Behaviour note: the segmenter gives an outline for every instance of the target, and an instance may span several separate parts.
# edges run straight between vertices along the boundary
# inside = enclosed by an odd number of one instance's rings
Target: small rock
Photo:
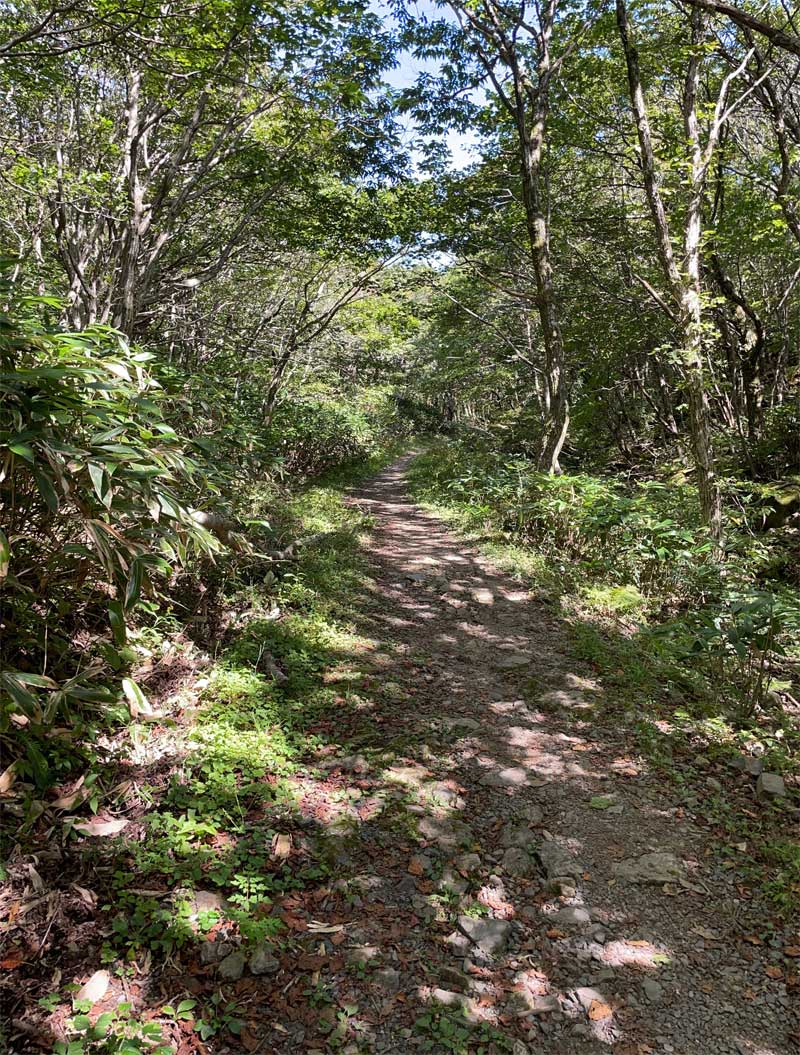
[[[461,728],[470,731],[478,731],[481,727],[481,723],[476,720],[464,717],[447,717],[440,720],[443,728],[452,730]]]
[[[535,869],[534,864],[534,860],[528,852],[518,847],[511,847],[505,851],[502,860],[502,868],[510,875],[522,878],[532,875]]]
[[[579,987],[569,994],[572,999],[577,1003],[588,1013],[593,1004],[597,1003],[604,1004],[608,1003],[607,999],[601,992],[594,988],[590,987]]]
[[[206,941],[201,945],[200,954],[201,963],[207,965],[218,962],[228,956],[233,951],[233,945],[228,942],[222,942]]]
[[[435,1002],[444,1006],[463,1009],[466,1018],[470,1021],[477,1021],[475,1001],[461,993],[435,988],[430,993],[430,999]]]
[[[372,976],[376,983],[388,992],[397,992],[400,988],[400,973],[394,968],[385,967],[377,970]]]
[[[539,842],[538,836],[526,826],[522,825],[509,824],[505,826],[501,835],[501,846],[509,848],[515,847],[525,849],[529,849],[534,846]]]
[[[590,913],[585,909],[574,906],[569,906],[560,910],[552,916],[553,921],[560,926],[575,927],[582,927],[588,925],[591,921]]]
[[[487,786],[502,787],[509,787],[509,788],[525,786],[528,782],[528,773],[526,769],[519,767],[508,767],[498,770],[490,771],[481,779],[481,783]]]
[[[253,975],[271,974],[277,972],[280,968],[280,963],[273,953],[269,945],[263,943],[255,949],[250,957],[249,968]]]
[[[543,812],[540,806],[535,803],[529,803],[515,811],[517,816],[525,820],[530,824],[535,825],[541,824],[543,819]]]
[[[638,858],[625,860],[613,866],[614,874],[621,879],[636,883],[650,883],[657,884],[674,883],[680,878],[683,872],[683,868],[677,857],[671,852],[654,852],[645,854]]]
[[[523,654],[513,654],[498,656],[495,660],[494,665],[498,670],[505,671],[510,671],[524,667],[528,667],[531,662],[531,657]]]
[[[237,951],[231,953],[227,956],[219,963],[217,968],[219,977],[226,981],[237,981],[242,977],[245,965],[245,957],[243,953]]]
[[[585,870],[581,862],[574,858],[570,852],[554,840],[543,842],[538,851],[538,855],[548,878],[563,877],[579,878]]]
[[[763,758],[748,755],[743,757],[743,768],[745,772],[752,776],[757,777],[763,772],[764,766]]]
[[[481,867],[481,860],[478,854],[474,853],[467,853],[459,856],[455,861],[455,865],[459,872],[466,874],[472,874],[479,871]]]
[[[426,841],[434,843],[438,848],[447,853],[453,852],[470,843],[473,837],[471,829],[461,821],[450,818],[425,817],[419,822],[418,829],[420,834]]]
[[[491,956],[502,953],[507,946],[511,931],[511,923],[505,920],[489,918],[476,918],[462,915],[458,917],[458,928],[484,953]]]
[[[439,973],[442,982],[455,989],[461,991],[466,990],[469,986],[469,980],[461,971],[456,968],[445,965],[440,968]]]
[[[646,979],[643,984],[643,992],[650,1003],[658,1003],[663,999],[664,993],[664,989],[662,985],[653,979]]]
[[[350,948],[345,950],[344,957],[346,963],[353,965],[365,965],[380,956],[380,950],[377,946],[362,945]]]
[[[437,891],[444,893],[451,893],[461,896],[468,890],[468,882],[454,869],[448,866],[444,870],[437,884]]]
[[[783,778],[778,774],[767,772],[762,772],[759,776],[757,781],[756,788],[757,795],[760,799],[781,798],[786,796],[786,790]]]

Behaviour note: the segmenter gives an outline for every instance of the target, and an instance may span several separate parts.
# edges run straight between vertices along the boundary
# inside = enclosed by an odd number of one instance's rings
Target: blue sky
[[[385,82],[393,88],[406,88],[414,83],[421,72],[435,73],[438,65],[435,60],[419,59],[407,51],[400,54],[398,66],[385,74]],[[477,137],[468,132],[451,131],[443,137],[451,156],[451,168],[457,170],[465,168],[479,157],[476,151]],[[428,0],[416,0],[408,5],[415,13],[437,18],[448,18],[449,9],[439,7]],[[393,20],[389,6],[384,0],[370,0],[369,8],[385,20]],[[409,138],[414,135],[413,122],[408,118],[403,121],[408,129]]]

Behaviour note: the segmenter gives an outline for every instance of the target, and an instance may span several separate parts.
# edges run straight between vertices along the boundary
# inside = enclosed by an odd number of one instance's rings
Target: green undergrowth
[[[281,533],[307,542],[277,576],[271,574],[262,582],[229,582],[226,603],[235,611],[246,605],[246,620],[226,636],[217,657],[196,682],[196,699],[187,719],[166,732],[159,724],[136,727],[135,756],[144,762],[145,775],[136,784],[135,797],[149,805],[140,820],[141,837],[129,840],[122,837],[97,853],[96,865],[111,871],[104,908],[110,927],[101,955],[107,963],[137,959],[144,949],[163,957],[197,942],[205,932],[221,924],[236,929],[250,947],[264,940],[281,941],[283,924],[270,911],[275,900],[323,879],[330,869],[323,847],[315,854],[288,857],[275,850],[282,833],[305,829],[312,843],[324,844],[325,832],[316,832],[298,810],[298,788],[293,777],[301,760],[330,741],[326,718],[351,702],[341,684],[325,685],[324,671],[356,657],[366,644],[351,624],[349,615],[366,576],[359,542],[369,519],[344,503],[344,489],[376,471],[397,452],[389,448],[374,457],[342,469],[290,497],[278,514]],[[158,758],[152,773],[162,775],[164,740],[169,739],[171,751],[167,781],[149,783],[147,761]]]
[[[731,514],[727,556],[722,565],[710,560],[693,489],[680,480],[627,484],[615,479],[577,475],[555,478],[536,473],[529,464],[473,445],[452,442],[430,447],[410,468],[410,488],[415,498],[469,538],[501,568],[525,581],[540,599],[555,609],[569,628],[574,656],[594,673],[603,690],[594,715],[629,729],[640,751],[671,780],[692,810],[705,811],[710,795],[695,790],[711,771],[729,773],[732,788],[739,780],[729,765],[736,755],[760,754],[767,769],[782,773],[790,783],[800,761],[797,661],[800,656],[800,590],[776,572],[797,542],[789,531],[758,536],[741,514]],[[786,803],[759,809],[757,817],[724,794],[708,814],[721,835],[758,847],[759,864],[752,867],[759,886],[786,910],[800,904],[800,861],[796,842],[776,835]],[[531,694],[537,698],[546,687],[531,682]]]

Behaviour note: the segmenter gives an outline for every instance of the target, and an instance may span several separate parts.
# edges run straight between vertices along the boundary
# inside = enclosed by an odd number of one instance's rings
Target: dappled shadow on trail
[[[360,907],[366,938],[397,971],[402,1001],[383,996],[377,1050],[409,1051],[402,1036],[432,992],[447,1007],[461,1007],[474,1023],[486,1022],[536,1051],[725,1052],[788,1052],[793,1024],[785,987],[769,976],[759,952],[737,940],[737,890],[705,868],[703,834],[689,826],[658,780],[628,754],[624,732],[592,720],[603,704],[603,687],[576,664],[558,621],[520,586],[409,501],[403,486],[404,460],[352,497],[376,522],[368,547],[374,585],[355,621],[378,645],[372,660],[378,706],[351,742],[363,754],[365,782],[398,781],[413,791],[405,807],[419,817],[417,840],[396,838],[382,847],[366,825],[353,827],[352,857],[370,878]],[[409,893],[411,914],[399,914],[398,891]],[[393,920],[388,932],[380,913],[388,907]],[[425,792],[438,785],[442,798]]]
[[[702,832],[687,823],[665,786],[629,753],[625,730],[596,720],[604,705],[603,686],[576,662],[560,622],[520,585],[410,502],[404,490],[405,458],[348,499],[374,521],[365,545],[366,575],[342,588],[338,618],[355,632],[326,648],[318,678],[331,696],[316,715],[300,683],[295,694],[309,748],[299,767],[273,784],[262,805],[253,804],[215,860],[215,868],[251,877],[265,892],[264,933],[274,938],[268,971],[225,980],[211,950],[199,943],[198,911],[187,919],[193,944],[161,975],[140,980],[139,1004],[152,1008],[190,996],[205,1008],[211,993],[222,993],[217,1020],[229,1002],[245,1024],[238,1037],[223,1027],[202,1044],[188,1030],[175,1030],[180,1055],[234,1051],[407,1055],[418,1050],[463,1055],[578,1055],[613,1051],[623,1055],[790,1055],[794,1012],[781,979],[769,975],[769,948],[741,943],[737,890],[707,866]],[[277,661],[309,652],[309,642],[288,625],[244,631],[240,648],[261,647],[264,634]],[[224,923],[208,933],[218,951],[228,938]],[[201,856],[189,859],[202,884],[208,879]],[[270,846],[259,845],[262,830],[277,834]],[[235,798],[221,804],[234,815]]]

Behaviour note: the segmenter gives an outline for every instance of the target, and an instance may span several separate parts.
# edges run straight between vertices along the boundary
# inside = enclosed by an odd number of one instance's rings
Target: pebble
[[[786,788],[783,778],[778,774],[767,772],[762,772],[759,776],[757,781],[756,788],[757,796],[761,799],[778,798],[782,798],[786,796]]]
[[[642,855],[638,858],[630,859],[617,863],[613,867],[614,874],[619,878],[635,883],[656,884],[673,883],[680,878],[683,872],[682,866],[675,854],[668,852],[654,852]]]
[[[497,955],[503,952],[507,946],[511,931],[511,923],[505,920],[486,918],[477,918],[463,915],[458,917],[458,928],[467,938],[483,952],[488,955]]]
[[[237,951],[231,953],[219,962],[217,970],[219,976],[222,980],[229,981],[237,981],[242,977],[245,965],[245,957],[243,953]]]
[[[265,944],[257,947],[251,955],[249,963],[249,969],[253,975],[261,975],[274,973],[280,969],[280,964],[269,946]]]
[[[650,1003],[659,1003],[663,999],[664,993],[664,989],[662,985],[653,979],[646,979],[643,984],[643,992]]]

